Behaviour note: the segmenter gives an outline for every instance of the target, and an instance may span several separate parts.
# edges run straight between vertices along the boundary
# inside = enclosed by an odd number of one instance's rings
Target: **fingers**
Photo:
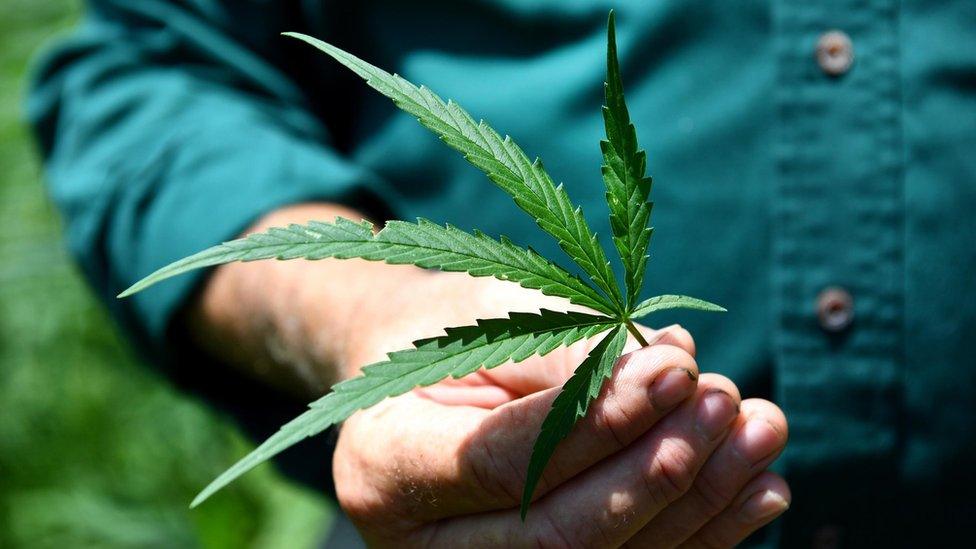
[[[488,409],[493,409],[520,397],[509,390],[494,384],[476,384],[440,383],[431,386],[415,389],[415,394],[442,404],[452,406],[473,406]]]
[[[764,472],[752,480],[742,491],[733,504],[709,522],[681,547],[689,549],[701,548],[706,549],[732,547],[741,542],[750,535],[782,514],[788,509],[791,496],[787,483],[773,472]]]
[[[668,345],[659,345],[628,353],[618,360],[614,373],[588,411],[556,449],[535,493],[537,497],[632,443],[695,391],[698,373],[697,365],[692,357],[681,349]],[[561,387],[557,387],[512,402],[494,411],[481,426],[481,435],[463,453],[470,465],[471,477],[481,479],[480,489],[497,492],[494,508],[510,507],[519,503],[532,448],[539,433],[539,428]],[[506,456],[505,463],[499,464],[499,456]]]
[[[690,490],[673,504],[659,514],[628,542],[629,546],[645,548],[674,547],[690,537],[710,520],[724,511],[751,480],[763,471],[783,451],[787,438],[787,423],[782,411],[772,403],[758,398],[742,401],[740,414],[733,425],[729,436],[711,456],[697,477]]]
[[[577,367],[586,357],[591,347],[598,342],[598,337],[577,343],[569,347],[560,349],[545,357],[533,357],[522,363],[505,365],[485,372],[486,376],[498,384],[521,396],[528,395],[555,387],[561,387]],[[640,326],[639,328],[646,339],[654,345],[667,345],[678,347],[694,358],[695,350],[694,340],[688,331],[677,324],[658,330],[654,330]],[[641,346],[631,337],[624,352],[633,352]]]
[[[739,396],[735,386],[725,377],[708,374],[701,376],[695,397],[687,400],[627,448],[565,483],[534,503],[524,524],[520,520],[518,508],[477,516],[460,517],[441,522],[436,529],[434,542],[453,540],[457,545],[478,544],[490,545],[507,540],[541,540],[557,546],[568,540],[579,546],[617,546],[628,540],[659,512],[678,499],[689,489],[699,470],[726,435],[738,413]]]
[[[510,402],[491,411],[468,406],[446,406],[412,395],[389,410],[385,418],[373,409],[360,413],[343,430],[343,437],[358,437],[352,444],[360,449],[349,474],[358,474],[373,496],[370,500],[350,493],[351,502],[342,502],[350,514],[357,512],[356,501],[362,503],[366,514],[377,501],[408,509],[411,520],[422,522],[455,515],[518,507],[532,450],[541,425],[560,389],[555,388]],[[668,345],[658,345],[622,356],[600,396],[591,404],[590,411],[557,448],[536,492],[542,494],[633,442],[695,391],[698,370],[694,360],[684,350]],[[437,501],[437,505],[421,505],[421,501]]]

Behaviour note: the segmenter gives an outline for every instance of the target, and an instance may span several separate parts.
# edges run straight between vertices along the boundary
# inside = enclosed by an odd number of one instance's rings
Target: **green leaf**
[[[585,416],[590,402],[598,396],[605,380],[610,377],[615,363],[622,351],[627,340],[627,331],[624,325],[618,325],[614,331],[607,335],[592,349],[587,357],[576,369],[554,401],[550,410],[542,424],[540,434],[534,445],[529,465],[521,503],[521,516],[524,521],[537,484],[546,466],[560,441],[568,435],[578,420]]]
[[[647,226],[652,206],[648,199],[652,182],[650,177],[645,177],[646,163],[646,153],[638,145],[635,127],[631,122],[625,101],[616,48],[614,15],[611,10],[608,25],[607,78],[605,86],[606,105],[602,109],[607,139],[600,142],[603,158],[602,174],[606,185],[613,240],[624,267],[628,303],[633,304],[638,297],[642,287],[647,258],[647,250],[652,229]]]
[[[503,236],[499,242],[480,232],[470,234],[452,226],[441,226],[423,219],[415,223],[391,220],[382,231],[374,234],[370,223],[337,218],[334,224],[317,222],[272,229],[213,247],[164,267],[135,284],[119,296],[125,297],[163,280],[196,269],[237,261],[249,261],[265,259],[320,259],[332,257],[342,259],[359,258],[396,264],[412,264],[423,268],[468,273],[474,276],[489,276],[518,283],[524,287],[541,290],[544,294],[567,298],[572,302],[608,314],[613,314],[613,305],[603,296],[580,279],[545,259],[533,250],[519,247]]]
[[[726,309],[718,305],[706,301],[691,297],[679,295],[661,295],[647,299],[636,306],[630,315],[630,319],[635,319],[640,318],[657,311],[672,309],[687,309],[717,312],[726,312]]]
[[[217,478],[200,493],[190,505],[195,506],[249,470],[304,439],[315,435],[348,417],[358,410],[369,407],[389,397],[403,394],[418,386],[431,385],[449,376],[460,378],[476,371],[480,368],[493,368],[509,361],[520,362],[534,355],[544,355],[558,348],[595,335],[618,325],[618,321],[606,317],[577,312],[557,312],[542,310],[539,314],[525,313],[510,313],[509,318],[479,320],[476,325],[445,329],[446,335],[414,342],[416,348],[390,353],[387,360],[364,367],[361,376],[336,384],[330,393],[310,404],[310,409],[285,425],[275,434]]]
[[[562,185],[556,186],[538,159],[531,161],[517,144],[507,136],[503,138],[483,121],[477,122],[463,109],[452,101],[445,102],[425,86],[417,87],[398,75],[388,73],[330,44],[300,33],[284,33],[318,48],[363,78],[367,84],[394,101],[399,108],[418,118],[419,122],[436,134],[448,145],[463,154],[468,161],[480,169],[495,183],[513,197],[517,205],[530,215],[542,229],[557,239],[560,246],[614,302],[622,308],[622,298],[605,253],[587,223],[580,208],[574,207]]]

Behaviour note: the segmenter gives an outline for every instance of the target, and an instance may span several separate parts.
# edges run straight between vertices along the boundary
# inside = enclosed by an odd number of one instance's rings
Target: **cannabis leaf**
[[[603,338],[590,352],[587,357],[577,368],[572,376],[564,385],[543,422],[541,432],[534,445],[528,468],[527,477],[521,503],[521,516],[524,521],[535,489],[549,460],[554,452],[559,442],[569,434],[577,420],[585,416],[590,402],[599,395],[604,381],[610,377],[616,360],[622,351],[627,339],[627,329],[622,325],[618,325],[614,331]]]
[[[562,185],[556,186],[538,159],[531,162],[520,147],[450,101],[446,102],[424,86],[416,86],[331,45],[305,35],[286,33],[322,50],[355,73],[459,152],[513,198],[586,274],[592,285],[530,249],[521,247],[504,237],[498,239],[421,219],[417,222],[391,221],[375,234],[370,223],[337,218],[334,223],[315,222],[271,229],[213,247],[159,269],[120,294],[123,298],[168,278],[193,270],[231,262],[267,259],[363,259],[493,277],[556,296],[599,313],[569,312],[510,313],[508,318],[479,320],[476,325],[445,329],[445,335],[416,341],[411,349],[390,353],[387,360],[364,367],[361,376],[342,382],[206,487],[191,504],[196,505],[247,471],[307,437],[315,435],[360,410],[417,387],[430,385],[450,376],[457,378],[508,362],[518,362],[611,330],[593,349],[562,388],[544,422],[530,458],[521,506],[523,520],[535,489],[552,454],[599,393],[624,345],[629,331],[643,345],[647,345],[632,321],[659,310],[679,308],[724,312],[725,308],[687,296],[661,295],[636,303],[642,287],[650,234],[650,178],[645,177],[646,154],[640,150],[624,99],[616,48],[614,15],[611,11],[608,26],[606,105],[603,110],[607,139],[601,142],[604,161],[602,169],[610,215],[613,240],[624,267],[626,296],[622,295],[605,254],[579,207],[574,207]]]
[[[513,197],[517,205],[530,215],[542,229],[557,239],[560,246],[618,306],[618,310],[623,308],[620,291],[605,254],[595,235],[590,229],[580,208],[574,207],[562,185],[556,187],[539,159],[531,162],[520,147],[508,136],[503,138],[483,121],[477,122],[463,109],[452,101],[445,102],[425,86],[417,87],[398,75],[386,72],[332,45],[300,33],[283,33],[308,43],[324,52],[366,80],[367,84],[394,101],[396,106],[414,116],[426,127],[440,136],[445,143],[463,154],[468,161],[485,172],[491,180]]]
[[[647,299],[636,305],[633,309],[630,315],[631,319],[641,318],[657,311],[679,308],[714,312],[726,312],[725,308],[703,300],[691,297],[678,295],[662,295]]]
[[[613,239],[624,267],[627,292],[628,319],[611,336],[607,336],[578,368],[554,401],[552,409],[544,420],[541,433],[534,446],[529,465],[521,503],[521,515],[524,520],[536,486],[548,461],[559,441],[567,435],[577,420],[585,415],[589,403],[599,392],[625,342],[625,325],[643,346],[647,344],[630,321],[655,311],[673,308],[689,308],[712,311],[725,311],[721,307],[694,298],[667,295],[649,299],[634,307],[642,287],[651,228],[647,227],[651,206],[648,200],[652,179],[645,177],[646,153],[638,148],[635,128],[631,122],[624,98],[615,38],[615,16],[611,10],[608,21],[607,78],[605,85],[606,105],[602,108],[607,138],[600,143],[604,158],[602,172],[606,187]]]
[[[610,211],[611,228],[614,242],[624,267],[628,303],[633,303],[637,298],[642,287],[647,257],[646,253],[652,229],[647,226],[652,204],[648,200],[651,184],[651,177],[645,177],[646,152],[638,147],[635,126],[631,123],[628,109],[625,103],[615,40],[615,18],[611,11],[608,26],[607,75],[605,94],[606,105],[602,109],[607,139],[600,142],[604,163],[601,169],[607,190],[606,196]]]
[[[332,387],[332,392],[310,404],[309,410],[285,425],[276,433],[212,482],[195,498],[191,506],[195,506],[241,475],[285,449],[346,419],[357,410],[369,407],[389,397],[405,393],[418,386],[427,386],[449,377],[461,378],[481,368],[493,368],[509,361],[520,362],[534,355],[544,355],[558,348],[595,335],[617,325],[615,319],[577,312],[555,312],[543,309],[539,314],[511,313],[508,318],[479,320],[477,325],[445,329],[446,335],[415,342],[413,349],[389,353],[388,360],[363,367],[361,376],[344,381]]]
[[[391,221],[378,233],[374,234],[370,223],[337,218],[332,224],[318,222],[271,229],[213,247],[162,268],[135,284],[119,296],[125,297],[163,280],[191,270],[236,261],[301,258],[314,260],[332,257],[342,259],[359,258],[396,264],[411,264],[424,268],[455,272],[466,272],[474,276],[489,276],[518,283],[524,287],[541,290],[544,294],[567,298],[571,302],[613,315],[614,307],[605,297],[577,277],[547,260],[531,249],[521,248],[505,238],[495,240],[482,233],[469,234],[453,226],[441,226],[421,218],[416,224],[402,221]]]

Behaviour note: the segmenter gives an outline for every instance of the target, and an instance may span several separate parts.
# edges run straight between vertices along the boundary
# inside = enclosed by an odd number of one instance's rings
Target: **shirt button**
[[[830,287],[823,290],[817,298],[817,313],[820,325],[826,332],[837,333],[846,329],[852,322],[854,313],[853,308],[853,299],[849,292],[839,287]]]
[[[848,35],[838,30],[833,30],[822,34],[818,41],[816,49],[816,57],[819,65],[824,72],[831,76],[839,76],[847,72],[853,63],[854,57],[852,43]]]

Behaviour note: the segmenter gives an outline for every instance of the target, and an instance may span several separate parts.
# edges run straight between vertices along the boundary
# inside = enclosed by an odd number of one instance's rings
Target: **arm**
[[[280,30],[306,28],[282,2],[120,2],[116,0],[90,0],[83,25],[49,52],[35,68],[27,109],[44,160],[46,185],[64,220],[66,243],[92,287],[150,365],[160,367],[174,383],[234,417],[253,439],[261,440],[304,409],[305,400],[273,390],[226,366],[190,345],[181,316],[205,277],[192,275],[128,300],[115,300],[115,294],[159,266],[241,233],[263,216],[285,205],[313,201],[349,204],[382,219],[385,209],[375,190],[383,184],[335,150],[341,139],[326,127],[327,116],[315,116],[299,90],[314,87],[298,83],[280,67],[297,66],[316,78],[317,92],[341,94],[327,74],[309,70],[301,50],[279,36]],[[331,438],[321,437],[278,459],[278,465],[291,476],[320,489],[332,489],[328,472]]]
[[[198,344],[268,382],[282,387],[307,399],[322,394],[333,384],[354,374],[356,369],[343,358],[345,345],[355,333],[355,326],[377,320],[368,311],[372,297],[394,293],[398,285],[421,274],[417,268],[391,266],[359,260],[309,262],[305,261],[237,263],[218,267],[188,311],[189,332]],[[332,204],[306,204],[282,208],[263,217],[251,230],[259,231],[269,227],[342,217],[361,220],[364,216],[346,207]]]
[[[281,28],[303,28],[280,15],[289,11],[264,8],[262,14],[247,13],[260,4],[231,2],[222,13],[197,13],[174,2],[130,3],[96,0],[82,28],[45,59],[35,77],[27,109],[43,152],[49,191],[64,216],[69,246],[93,285],[122,323],[157,353],[168,345],[166,330],[202,279],[191,276],[132,300],[116,301],[113,295],[154,268],[222,240],[231,239],[267,213],[285,205],[317,200],[354,205],[372,213],[385,207],[377,198],[382,183],[334,150],[333,136],[306,103],[296,84],[277,65],[301,61],[278,34]],[[249,21],[250,27],[237,29],[238,21]],[[249,35],[248,42],[231,32]]]
[[[283,386],[306,399],[323,394],[333,383],[356,375],[362,365],[383,359],[386,352],[409,347],[414,340],[439,334],[444,327],[470,324],[478,319],[505,315],[511,311],[537,312],[538,308],[565,309],[565,301],[491,279],[476,279],[460,273],[444,273],[405,266],[358,260],[264,261],[223,265],[215,270],[188,311],[189,331],[200,346],[272,384]],[[331,220],[338,216],[356,220],[365,216],[345,206],[323,203],[307,203],[280,208],[265,216],[246,232],[314,220]]]
[[[457,380],[449,380],[384,402],[349,418],[341,432],[333,466],[339,502],[371,544],[382,546],[435,546],[560,545],[569,539],[582,545],[674,546],[686,541],[693,545],[731,546],[784,511],[790,493],[781,478],[765,470],[785,444],[786,424],[781,412],[771,403],[755,399],[741,401],[734,383],[720,376],[698,373],[691,336],[678,326],[660,333],[646,332],[655,345],[634,351],[619,360],[614,376],[587,416],[558,449],[525,525],[518,518],[518,496],[534,438],[557,392],[587,350],[587,342]],[[239,348],[238,363],[278,383],[284,374],[302,386],[301,372],[316,372],[316,383],[326,376],[349,377],[387,351],[405,347],[414,339],[439,333],[442,327],[500,315],[508,311],[559,308],[567,304],[506,282],[355,260],[238,263],[221,266],[209,281],[193,314],[198,330],[216,351]],[[253,229],[343,215],[356,218],[355,212],[329,204],[307,204],[274,211]]]
[[[783,511],[788,493],[780,478],[763,472],[785,443],[785,423],[778,409],[766,402],[740,402],[734,384],[717,376],[698,375],[690,335],[673,328],[654,346],[627,354],[588,417],[556,451],[527,525],[518,521],[518,495],[533,439],[555,395],[586,350],[585,344],[397,397],[348,419],[340,438],[333,467],[339,501],[370,541],[378,544],[555,543],[569,538],[585,544],[655,541],[669,546],[698,535],[702,542],[731,544]],[[85,32],[49,62],[32,97],[31,115],[40,135],[53,196],[65,213],[71,245],[89,276],[126,325],[163,349],[168,325],[183,325],[178,312],[200,280],[185,276],[120,304],[109,297],[154,268],[252,227],[369,211],[363,198],[382,185],[330,148],[325,130],[286,85],[267,84],[255,74],[288,80],[216,28],[192,26],[193,13],[122,13],[126,8],[103,2]],[[321,261],[232,265],[216,271],[188,312],[187,323],[198,342],[266,382],[312,394],[390,351],[446,327],[515,310],[534,310],[553,302],[508,283],[364,262]],[[749,507],[756,493],[776,495]]]

